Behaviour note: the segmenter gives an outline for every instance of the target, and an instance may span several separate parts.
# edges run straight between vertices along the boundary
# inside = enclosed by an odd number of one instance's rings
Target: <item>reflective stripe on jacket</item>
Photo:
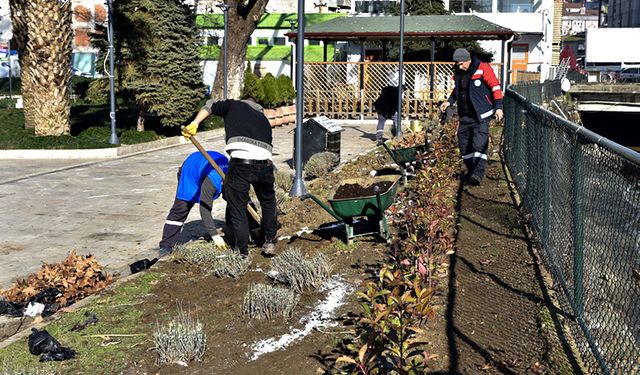
[[[469,68],[470,76],[468,88],[469,102],[473,108],[475,117],[479,122],[493,115],[496,109],[502,109],[502,102],[503,94],[499,83],[490,64],[482,62],[472,55],[472,60]],[[461,84],[460,80],[461,78],[459,74],[455,74],[454,77],[455,86],[448,100],[451,105],[455,104],[458,98],[458,93],[457,89]]]

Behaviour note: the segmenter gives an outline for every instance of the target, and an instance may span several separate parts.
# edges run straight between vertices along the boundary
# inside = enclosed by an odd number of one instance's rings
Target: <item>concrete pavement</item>
[[[75,249],[79,254],[92,254],[111,272],[128,272],[128,264],[140,259],[154,257],[161,235],[163,224],[175,194],[177,169],[188,154],[197,151],[189,142],[176,145],[140,152],[121,157],[98,160],[75,159],[53,160],[0,160],[0,207],[4,207],[5,219],[0,222],[0,288],[6,288],[16,279],[37,271],[43,262],[59,262]],[[371,121],[361,122],[338,122],[345,129],[341,137],[341,160],[346,161],[374,147],[375,124]],[[293,125],[274,128],[274,161],[278,169],[292,172]],[[206,233],[200,222],[198,210],[194,209],[186,222],[182,240],[186,241]],[[205,149],[222,150],[225,144],[222,131],[212,131],[198,137]],[[214,202],[213,217],[223,222],[225,203],[221,198]]]

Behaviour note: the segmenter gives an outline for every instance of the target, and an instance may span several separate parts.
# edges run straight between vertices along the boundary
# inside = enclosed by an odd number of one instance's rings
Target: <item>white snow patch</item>
[[[313,230],[311,230],[307,227],[306,226],[302,228],[301,229],[301,230],[295,233],[299,238],[302,234],[309,233],[313,233]]]
[[[264,354],[284,349],[292,343],[305,337],[315,329],[324,327],[328,327],[336,325],[335,321],[332,319],[332,315],[338,307],[344,304],[343,300],[346,295],[352,291],[352,287],[345,282],[340,276],[335,276],[324,282],[320,290],[329,292],[326,299],[317,304],[313,311],[300,319],[300,323],[304,324],[304,328],[300,329],[293,329],[288,333],[277,338],[269,338],[257,341],[250,346],[251,352],[247,355],[251,361],[255,360]]]

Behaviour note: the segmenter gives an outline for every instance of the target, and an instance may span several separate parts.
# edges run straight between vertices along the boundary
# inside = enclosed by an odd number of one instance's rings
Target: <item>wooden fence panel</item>
[[[304,69],[305,79],[305,116],[325,115],[330,118],[347,119],[375,118],[376,114],[372,104],[385,86],[396,86],[398,81],[398,64],[394,62],[321,62],[317,63],[305,63]],[[406,87],[403,99],[403,117],[411,119],[423,119],[430,116],[437,104],[447,98],[453,88],[453,63],[433,62],[433,92],[431,88],[431,62],[406,62],[404,66],[403,79]],[[492,64],[497,76],[499,76],[500,64]]]

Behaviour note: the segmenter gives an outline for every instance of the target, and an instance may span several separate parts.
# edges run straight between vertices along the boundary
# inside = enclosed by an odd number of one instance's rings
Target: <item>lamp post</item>
[[[402,110],[403,80],[403,55],[404,33],[404,22],[405,4],[405,0],[400,0],[400,24],[399,57],[398,92],[398,96],[397,100],[398,104],[398,109],[396,113],[396,132],[395,137],[402,137]]]
[[[114,145],[121,144],[116,133],[116,121],[115,98],[114,66],[114,62],[113,27],[114,20],[113,19],[113,0],[108,0],[108,26],[109,60],[110,65],[109,68],[110,97],[110,109],[111,133],[109,143]]]
[[[303,106],[304,94],[304,84],[303,86],[304,78],[303,74],[304,58],[304,21],[305,9],[304,10],[305,0],[298,0],[298,24],[296,40],[296,121],[295,144],[295,172],[294,179],[289,196],[294,197],[300,197],[308,195],[302,176],[302,127],[304,104]]]
[[[223,91],[224,99],[228,99],[228,89],[227,82],[228,84],[227,67],[227,49],[228,27],[228,10],[231,8],[237,7],[237,4],[231,4],[221,3],[216,5],[223,11],[224,17],[224,31],[223,50],[224,48],[223,55]]]
[[[290,77],[293,81],[294,79],[294,45],[295,44],[291,43],[290,64]],[[297,19],[293,18],[287,19],[287,21],[290,25],[290,30],[291,32],[295,31],[295,30],[297,26]]]

